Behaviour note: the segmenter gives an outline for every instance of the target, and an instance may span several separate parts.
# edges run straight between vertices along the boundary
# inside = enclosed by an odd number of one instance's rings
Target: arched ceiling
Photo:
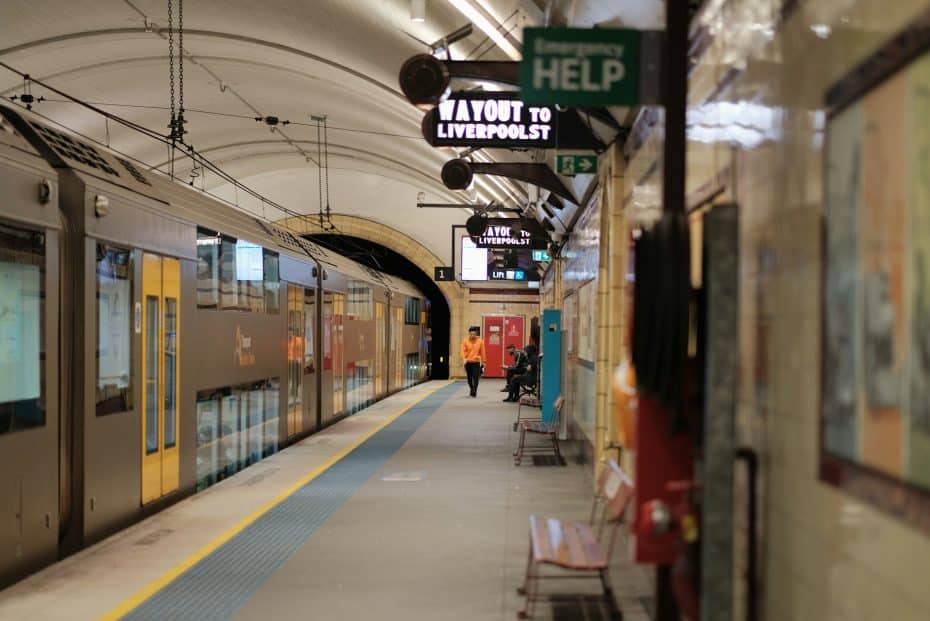
[[[464,210],[416,209],[417,194],[424,191],[427,202],[461,202],[468,198],[445,188],[439,179],[442,164],[456,155],[454,151],[429,147],[419,134],[422,113],[403,99],[396,80],[403,61],[469,21],[456,7],[460,0],[428,0],[425,23],[410,21],[411,0],[188,0],[184,7],[184,103],[188,121],[186,141],[237,179],[291,210],[311,214],[319,210],[317,129],[310,116],[326,115],[328,122],[330,204],[334,212],[371,218],[408,233],[445,261],[451,259],[449,226],[465,221]],[[84,101],[165,135],[169,117],[168,0],[3,0],[0,4],[0,60]],[[35,111],[163,171],[171,167],[165,146],[34,85],[33,94],[49,99],[35,106]],[[482,7],[515,36],[543,14],[530,0],[467,0]],[[509,59],[479,28],[453,48],[453,58]],[[478,200],[518,202],[526,197],[527,187],[487,176],[477,180]],[[261,211],[260,202],[247,200],[220,178],[208,173],[195,178],[195,184],[238,202],[243,208]],[[0,68],[0,95],[7,97],[22,92],[22,79]],[[610,0],[580,3],[582,14],[602,19]],[[490,150],[479,157],[515,161],[528,155]],[[273,130],[253,117],[275,116],[292,122]],[[190,179],[190,165],[180,160],[174,170],[181,179]],[[636,0],[647,5],[660,0]]]

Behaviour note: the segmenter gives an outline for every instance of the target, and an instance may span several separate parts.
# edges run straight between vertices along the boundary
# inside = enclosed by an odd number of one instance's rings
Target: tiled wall
[[[819,480],[821,329],[822,292],[825,90],[930,7],[927,0],[707,0],[700,22],[712,41],[690,76],[688,190],[692,202],[717,185],[723,192],[715,201],[737,201],[740,221],[740,294],[737,444],[754,447],[760,456],[760,578],[760,608],[766,621],[886,620],[914,621],[930,619],[930,537],[901,520]],[[631,156],[624,175],[627,217],[634,223],[653,219],[661,199],[661,113],[658,127]],[[735,619],[745,618],[746,594],[743,580],[748,533],[745,516],[746,476],[738,469],[736,480]]]

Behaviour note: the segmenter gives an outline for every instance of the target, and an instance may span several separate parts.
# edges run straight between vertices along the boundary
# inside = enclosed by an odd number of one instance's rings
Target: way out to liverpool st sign
[[[489,93],[456,93],[425,114],[421,127],[424,138],[431,146],[467,146],[517,148],[550,148],[556,146],[557,120],[558,116],[553,106],[526,105],[517,94]]]
[[[521,99],[529,104],[598,105],[628,105],[640,103],[640,69],[642,32],[635,30],[619,29],[533,28],[526,28],[524,32],[522,61],[520,71]]]

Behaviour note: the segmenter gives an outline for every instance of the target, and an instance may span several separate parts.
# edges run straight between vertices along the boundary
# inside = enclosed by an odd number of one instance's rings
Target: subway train
[[[412,284],[363,266],[166,177],[140,169],[135,164],[19,108],[0,106],[0,473],[0,588],[209,486],[385,396],[427,379],[429,307],[425,298]]]

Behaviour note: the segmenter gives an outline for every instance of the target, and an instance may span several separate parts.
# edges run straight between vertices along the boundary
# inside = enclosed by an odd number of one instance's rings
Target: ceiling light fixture
[[[511,60],[517,61],[521,60],[522,56],[520,52],[492,21],[493,19],[481,8],[472,3],[471,0],[449,0],[447,1],[480,29],[502,49]]]
[[[410,7],[410,17],[412,22],[420,23],[425,22],[426,4],[426,0],[411,0]]]

